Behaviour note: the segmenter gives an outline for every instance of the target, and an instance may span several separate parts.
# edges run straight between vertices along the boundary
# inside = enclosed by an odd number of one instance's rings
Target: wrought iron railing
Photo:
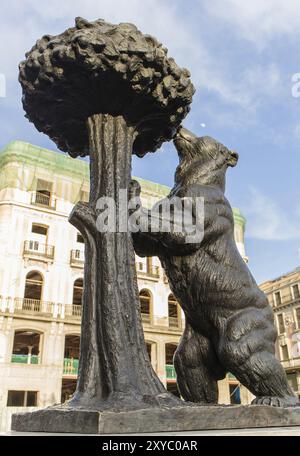
[[[180,321],[178,317],[168,317],[168,321],[169,327],[175,328],[179,328],[180,326]]]
[[[40,192],[33,192],[31,198],[31,204],[40,206],[44,206],[49,208],[54,209],[56,208],[56,202],[54,198],[50,195],[45,194]]]
[[[12,354],[11,362],[13,363],[26,364],[37,364],[39,363],[39,359],[38,355],[19,354]]]
[[[24,245],[23,254],[28,256],[41,257],[51,259],[55,258],[54,257],[55,247],[52,245],[45,244],[41,243],[38,241],[30,240],[26,240],[25,242],[24,240]]]
[[[166,379],[169,380],[176,380],[176,372],[174,366],[175,365],[167,365],[169,364],[165,365],[166,373]]]
[[[78,367],[79,361],[78,359],[70,358],[64,358],[63,374],[66,375],[77,375],[78,373]]]
[[[38,300],[34,299],[26,298],[15,298],[14,301],[14,312],[19,313],[24,313],[29,312],[27,313],[48,314],[53,314],[54,303],[52,302]]]
[[[64,308],[65,316],[68,317],[80,318],[82,314],[82,305],[68,304],[64,306]]]

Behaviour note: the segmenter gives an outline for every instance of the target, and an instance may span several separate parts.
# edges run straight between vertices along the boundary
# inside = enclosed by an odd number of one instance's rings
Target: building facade
[[[89,192],[89,177],[88,162],[78,159],[74,160],[66,155],[44,149],[19,141],[13,141],[0,154],[0,382],[0,410],[17,407],[42,407],[65,401],[73,394],[76,384],[80,341],[81,299],[83,287],[84,247],[82,235],[68,222],[68,216],[76,202],[80,200],[87,201]],[[136,267],[140,294],[141,312],[148,353],[155,370],[167,389],[177,395],[176,377],[172,359],[184,327],[184,315],[170,291],[166,277],[157,258],[136,258]],[[229,376],[219,384],[221,403],[249,402],[252,397],[246,389],[240,386],[234,377]],[[149,207],[169,193],[168,187],[139,179],[142,187],[142,198],[144,206]],[[235,236],[238,247],[246,262],[244,243],[245,220],[239,210],[234,210],[235,224]]]
[[[286,372],[288,380],[296,395],[300,398],[300,267],[292,271],[273,280],[267,281],[259,286],[266,294],[274,313],[276,327],[278,335],[276,343],[276,356],[281,362]]]

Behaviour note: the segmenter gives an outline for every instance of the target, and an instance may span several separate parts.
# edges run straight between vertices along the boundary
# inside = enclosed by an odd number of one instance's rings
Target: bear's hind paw
[[[251,405],[266,405],[276,407],[290,407],[297,406],[298,404],[298,400],[296,397],[292,396],[281,397],[277,396],[263,396],[259,397],[256,397],[251,403]]]

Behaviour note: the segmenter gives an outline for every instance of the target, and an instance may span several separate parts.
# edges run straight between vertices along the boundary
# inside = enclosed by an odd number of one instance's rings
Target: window
[[[178,327],[179,325],[179,311],[178,304],[173,294],[170,294],[168,298],[168,317],[169,327]]]
[[[146,347],[147,353],[149,357],[150,361],[151,361],[151,360],[152,344],[150,343],[146,343]]]
[[[277,306],[281,305],[282,301],[281,300],[281,295],[279,291],[274,293],[275,305]]]
[[[35,391],[18,391],[10,390],[12,391],[8,391],[7,406],[19,407],[26,406],[28,407],[37,406],[37,392]]]
[[[151,321],[151,295],[149,291],[147,290],[141,290],[139,294],[141,310],[142,321],[145,323],[150,323]]]
[[[73,395],[74,394],[76,389],[77,379],[67,378],[63,378],[62,380],[61,399],[61,403],[63,403],[70,399]]]
[[[37,181],[36,194],[36,198],[35,203],[40,204],[46,206],[51,206],[51,204],[52,182],[47,181],[42,179],[38,179]]]
[[[14,339],[12,356],[11,361],[12,363],[33,364],[39,364],[40,342],[40,334],[36,332],[28,330],[19,330],[15,332]]]
[[[27,274],[25,284],[24,296],[24,300],[38,300],[40,301],[42,297],[43,279],[42,275],[38,272],[36,271],[32,271]]]
[[[241,404],[240,392],[240,388],[239,384],[229,384],[230,399],[230,403],[233,404]]]
[[[300,328],[300,307],[299,307],[295,309],[296,311],[296,315],[297,327]]]
[[[285,326],[284,321],[283,314],[278,314],[277,316],[278,326],[279,334],[281,334],[285,332]]]
[[[31,232],[37,234],[45,236],[47,236],[48,228],[48,227],[41,225],[33,223]]]
[[[79,359],[80,341],[80,336],[78,335],[66,335],[65,338],[65,342],[64,357],[67,358]]]
[[[173,360],[175,352],[177,348],[177,345],[173,343],[169,343],[165,345],[165,364],[166,370],[167,390],[178,397],[180,397],[180,393],[177,386],[175,369],[173,365]]]
[[[168,343],[165,347],[165,361],[166,365],[173,365],[173,359],[175,352],[177,348],[177,346],[176,344]]]
[[[37,179],[37,186],[36,188],[37,192],[44,193],[51,193],[52,189],[52,182],[41,179]]]
[[[77,233],[77,239],[76,239],[78,243],[80,243],[84,244],[84,239],[82,235],[80,234],[82,233]]]
[[[25,245],[25,249],[28,245],[29,250],[32,251],[37,251],[37,253],[40,249],[40,245],[38,241],[33,241],[31,240],[30,242]]]
[[[81,277],[74,282],[73,291],[73,297],[72,304],[77,306],[79,305],[80,307],[82,303],[83,287],[83,280]]]
[[[289,354],[287,345],[282,345],[281,348],[281,352],[282,360],[288,360],[289,358]]]
[[[300,285],[296,284],[292,286],[293,296],[294,299],[296,299],[300,298],[299,287],[299,286]]]
[[[63,372],[64,376],[77,376],[78,372],[79,361],[80,345],[80,336],[76,335],[67,335],[65,338],[64,361],[64,367]]]

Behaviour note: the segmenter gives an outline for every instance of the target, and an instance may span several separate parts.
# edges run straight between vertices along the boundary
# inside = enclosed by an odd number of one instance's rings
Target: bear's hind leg
[[[218,391],[217,380],[225,377],[225,372],[219,364],[212,345],[208,339],[200,334],[186,321],[186,327],[174,356],[174,364],[177,376],[177,384],[180,392],[185,401],[201,403],[217,403],[218,399]]]
[[[276,332],[273,322],[272,310],[268,308],[259,310],[255,309],[243,311],[229,319],[223,334],[220,339],[219,343],[218,354],[220,360],[225,368],[237,377],[237,379],[253,393],[256,397],[252,404],[279,406],[292,406],[297,405],[298,401],[287,381],[286,375],[280,362],[275,358],[274,351]]]

